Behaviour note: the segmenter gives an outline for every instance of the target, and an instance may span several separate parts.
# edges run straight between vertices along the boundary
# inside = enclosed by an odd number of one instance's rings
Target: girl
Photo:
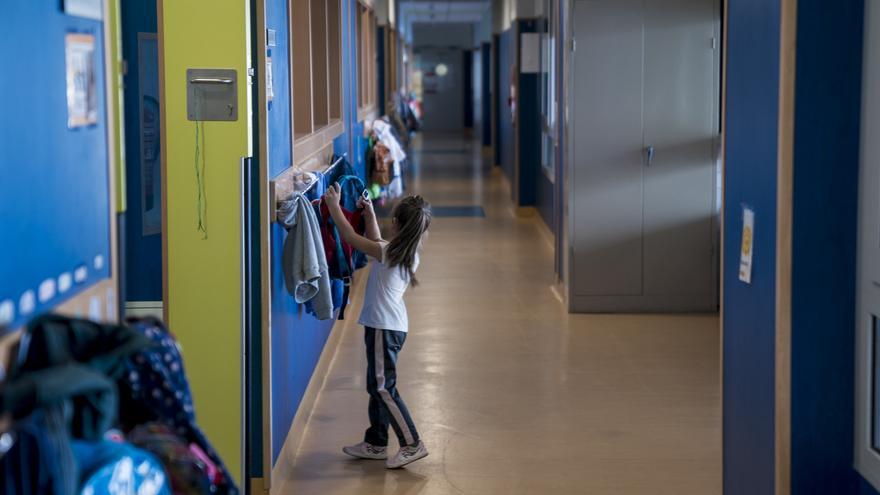
[[[339,204],[340,190],[338,184],[330,187],[324,198],[341,237],[354,248],[366,254],[370,259],[371,267],[359,323],[364,325],[367,360],[367,389],[370,396],[368,412],[370,423],[363,442],[342,448],[346,454],[363,459],[387,459],[386,467],[396,469],[427,456],[428,452],[420,439],[408,410],[396,388],[396,362],[408,332],[408,319],[403,297],[408,286],[418,284],[415,274],[419,264],[419,253],[422,237],[428,229],[432,217],[430,204],[419,196],[405,197],[394,209],[392,215],[393,239],[389,242],[382,239],[371,201],[363,198],[358,203],[358,208],[363,208],[366,222],[365,236],[358,235],[346,219]],[[393,427],[401,447],[397,454],[388,460],[387,449],[389,424]]]

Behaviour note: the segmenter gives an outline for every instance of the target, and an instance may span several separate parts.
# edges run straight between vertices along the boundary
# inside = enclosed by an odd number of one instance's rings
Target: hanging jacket
[[[386,186],[390,184],[393,178],[392,167],[392,161],[389,154],[389,149],[381,142],[377,142],[373,148],[373,172],[371,176],[372,182],[382,186]]]
[[[380,119],[373,122],[373,132],[379,141],[388,148],[391,161],[400,162],[406,158],[406,154],[403,150],[400,144],[399,135],[394,130],[391,124]]]
[[[287,289],[299,305],[312,300],[312,307],[318,319],[323,320],[333,318],[333,304],[326,256],[321,235],[320,225],[311,204],[302,193],[296,193],[292,199],[283,203],[278,212],[279,221],[289,232],[284,241],[281,262]]]
[[[358,175],[355,169],[347,159],[334,154],[330,163],[334,163],[341,158],[341,163],[334,167],[326,177],[328,186],[338,182],[343,176],[356,176]]]
[[[318,200],[321,223],[321,232],[330,278],[343,280],[344,284],[343,298],[339,313],[339,320],[344,319],[345,310],[348,302],[351,278],[356,270],[365,266],[367,262],[365,255],[356,250],[342,239],[326,205],[323,200]],[[362,211],[357,208],[357,203],[365,188],[363,181],[358,176],[343,176],[336,182],[340,187],[340,205],[344,216],[358,234],[363,235],[365,231],[365,223]]]

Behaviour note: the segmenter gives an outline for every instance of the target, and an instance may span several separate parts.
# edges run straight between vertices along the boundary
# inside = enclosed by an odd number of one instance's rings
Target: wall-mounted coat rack
[[[277,211],[279,203],[290,200],[296,192],[300,192],[304,194],[311,190],[321,179],[320,177],[310,183],[305,189],[297,191],[295,183],[295,177],[302,172],[315,172],[325,176],[331,173],[335,167],[339,165],[346,159],[347,152],[336,158],[331,164],[322,170],[294,167],[289,168],[274,179],[270,181],[270,203],[272,206],[272,221],[277,222]]]

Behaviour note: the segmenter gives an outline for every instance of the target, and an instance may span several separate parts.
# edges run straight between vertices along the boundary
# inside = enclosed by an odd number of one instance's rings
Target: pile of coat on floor
[[[152,319],[132,321],[127,325],[104,325],[85,320],[47,314],[31,322],[22,334],[18,346],[0,382],[0,494],[101,495],[238,494],[238,490],[225,466],[197,425],[191,395],[177,342],[161,323]]]

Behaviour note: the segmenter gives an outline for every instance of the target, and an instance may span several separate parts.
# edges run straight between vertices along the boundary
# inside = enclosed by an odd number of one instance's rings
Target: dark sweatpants
[[[416,445],[420,440],[409,412],[396,387],[396,366],[397,358],[406,338],[406,332],[374,329],[366,326],[365,336],[366,352],[368,364],[367,371],[367,391],[370,395],[369,406],[370,427],[365,434],[365,442],[378,446],[387,446],[389,424],[393,427],[401,446]]]

